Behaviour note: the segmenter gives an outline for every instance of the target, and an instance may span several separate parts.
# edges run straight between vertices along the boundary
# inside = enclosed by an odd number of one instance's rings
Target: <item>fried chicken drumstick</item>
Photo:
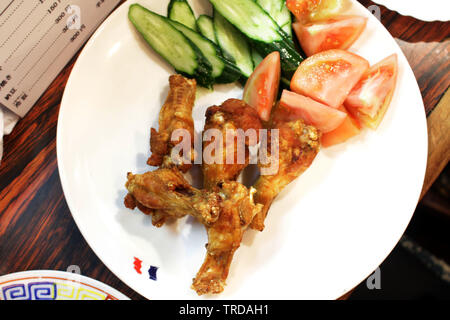
[[[169,169],[162,168],[158,170],[139,175],[129,173],[126,187],[129,193],[125,202],[128,208],[142,207],[146,210],[156,209],[162,210],[168,215],[178,218],[188,214],[193,216],[206,227],[208,236],[207,253],[203,264],[193,282],[192,288],[200,295],[204,294],[219,293],[223,291],[231,262],[235,251],[239,248],[244,232],[256,214],[262,210],[262,204],[255,204],[253,198],[254,189],[248,189],[240,183],[232,181],[221,183],[211,191],[199,190],[191,186],[176,168]]]
[[[194,156],[193,152],[194,136],[194,122],[192,116],[192,111],[194,104],[196,92],[196,83],[195,79],[188,79],[180,75],[170,75],[169,82],[170,86],[169,93],[164,104],[160,110],[159,119],[159,132],[151,127],[151,133],[150,146],[152,153],[150,158],[148,159],[147,164],[153,166],[171,167],[176,166],[184,173],[190,170],[192,161],[189,163],[175,163],[171,154],[173,147],[177,145],[180,141],[172,142],[172,135],[176,130],[181,129],[186,130],[191,136],[191,155],[180,155],[180,158],[184,156],[191,160]]]
[[[125,205],[132,210],[136,207],[146,210],[161,210],[167,215],[176,218],[181,218],[188,214],[196,218],[204,225],[209,225],[216,221],[218,217],[220,209],[220,196],[216,193],[196,189],[188,183],[178,169],[174,168],[160,168],[160,169],[142,174],[136,174],[128,173],[126,187],[129,193],[126,198]]]
[[[282,107],[278,107],[274,112],[271,120],[270,127],[275,129],[279,129],[278,140],[278,170],[276,174],[261,175],[253,187],[256,189],[255,198],[255,202],[265,205],[263,210],[255,216],[250,226],[253,229],[261,231],[264,229],[264,221],[267,215],[269,209],[274,199],[281,191],[285,187],[291,182],[300,176],[312,163],[320,149],[320,134],[315,127],[306,125],[301,119],[291,118]],[[270,155],[270,143],[268,143]],[[265,166],[260,164],[260,168]]]
[[[151,127],[150,148],[152,153],[146,164],[152,166],[157,166],[163,168],[169,168],[176,167],[183,172],[187,172],[191,167],[191,163],[183,163],[182,157],[186,157],[192,160],[194,155],[193,151],[194,131],[194,124],[192,116],[192,111],[194,104],[196,92],[196,83],[195,79],[188,79],[178,74],[169,76],[169,93],[160,111],[159,118],[159,131]],[[173,148],[181,141],[172,141],[172,134],[178,129],[182,129],[189,133],[191,138],[191,155],[178,155],[177,159],[180,163],[175,163],[171,153]],[[152,224],[157,227],[161,227],[171,215],[163,210],[154,210],[139,204],[138,208],[144,213],[152,216]],[[128,194],[125,199],[125,206],[132,204],[132,197]]]
[[[207,294],[216,294],[223,291],[234,254],[239,247],[244,233],[254,217],[257,214],[262,210],[262,205],[254,203],[253,197],[254,189],[248,189],[240,183],[233,181],[221,183],[216,189],[222,197],[219,216],[217,220],[210,225],[205,225],[207,231],[208,237],[207,251],[205,259],[193,282],[192,287],[198,295]]]
[[[234,254],[239,247],[244,233],[254,217],[262,209],[262,205],[255,204],[253,198],[254,189],[248,189],[243,185],[234,181],[249,163],[249,147],[258,144],[258,133],[262,126],[257,112],[243,101],[236,99],[229,99],[220,106],[213,106],[207,109],[204,131],[204,139],[206,133],[212,129],[216,131],[222,139],[218,141],[213,139],[205,141],[203,145],[204,152],[210,146],[217,143],[221,144],[221,148],[215,148],[222,154],[217,154],[213,163],[204,158],[202,164],[204,183],[204,189],[217,191],[222,196],[221,209],[217,221],[206,227],[208,238],[206,257],[193,282],[192,287],[199,295],[206,294],[216,294],[223,291]],[[253,138],[242,135],[250,129],[254,130]],[[241,130],[241,136],[239,137],[237,130]]]
[[[231,181],[235,181],[243,169],[248,165],[249,159],[249,152],[248,147],[258,144],[258,133],[262,126],[260,119],[255,109],[251,107],[241,100],[235,99],[228,99],[220,106],[212,106],[207,109],[206,114],[206,120],[204,130],[204,134],[214,129],[221,134],[222,141],[216,141],[212,139],[203,143],[203,151],[208,150],[209,146],[215,143],[222,143],[222,155],[213,155],[222,161],[208,161],[209,159],[203,159],[202,168],[204,183],[204,188],[209,189],[222,182]],[[255,139],[250,139],[244,136],[245,142],[245,148],[242,150],[238,150],[237,132],[240,128],[244,133],[249,129],[254,129],[256,134]],[[242,159],[238,156],[241,151]],[[227,140],[227,135],[232,138]],[[227,162],[227,157],[232,160]]]

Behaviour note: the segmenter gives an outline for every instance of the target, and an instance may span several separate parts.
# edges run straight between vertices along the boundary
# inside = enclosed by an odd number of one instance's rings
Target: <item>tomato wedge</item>
[[[318,129],[323,133],[332,131],[342,124],[342,123],[348,115],[346,113],[327,106],[302,95],[297,94],[287,90],[283,90],[280,102],[280,108],[285,108],[292,119],[302,118],[306,124],[315,126]]]
[[[323,134],[321,141],[324,148],[328,147],[342,143],[346,141],[352,137],[357,135],[360,133],[361,129],[360,125],[356,119],[342,106],[338,110],[346,113],[347,115],[345,119],[340,126],[339,126],[334,130]]]
[[[291,81],[291,90],[295,92],[309,97],[322,103],[334,108],[341,106],[354,86],[355,86],[369,67],[368,61],[358,55],[339,49],[333,49],[316,54],[303,61],[295,73]]]
[[[345,101],[345,105],[353,115],[359,119],[363,124],[370,128],[375,129],[379,126],[390,104],[396,85],[398,70],[397,54],[393,54],[373,66],[368,70],[360,81],[353,89]]]
[[[247,81],[244,89],[243,98],[244,101],[251,106],[256,109],[260,117],[264,121],[268,121],[270,117],[271,111],[278,93],[281,71],[280,55],[278,51],[275,51],[264,58],[251,75]]]
[[[293,13],[297,20],[303,23],[313,21],[323,20],[336,15],[340,13],[344,7],[344,0],[286,0],[286,5],[291,12]]]
[[[316,53],[332,49],[341,49],[346,50],[356,41],[365,28],[367,22],[367,18],[359,16],[340,16],[319,22],[304,24],[297,22],[293,24],[293,28],[302,47],[307,56],[310,56]]]

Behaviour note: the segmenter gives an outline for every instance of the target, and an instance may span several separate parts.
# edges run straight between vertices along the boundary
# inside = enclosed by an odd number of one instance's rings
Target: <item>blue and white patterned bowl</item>
[[[14,273],[2,276],[0,276],[0,300],[128,300],[130,299],[118,291],[99,281],[74,273],[60,271],[42,270],[28,271]]]

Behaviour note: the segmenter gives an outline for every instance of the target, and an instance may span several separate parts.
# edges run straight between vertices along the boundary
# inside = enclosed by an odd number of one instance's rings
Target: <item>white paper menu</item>
[[[28,112],[37,100],[83,44],[120,1],[121,0],[0,0],[0,104],[22,117]]]

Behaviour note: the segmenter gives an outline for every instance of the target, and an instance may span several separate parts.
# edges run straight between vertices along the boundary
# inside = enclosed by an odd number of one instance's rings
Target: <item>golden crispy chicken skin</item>
[[[234,254],[239,247],[244,233],[255,215],[262,210],[262,205],[255,204],[253,198],[254,189],[249,190],[243,185],[234,181],[249,162],[249,146],[257,145],[259,138],[259,131],[262,127],[258,114],[254,109],[241,100],[235,99],[229,99],[220,106],[213,106],[207,109],[204,131],[204,141],[203,146],[204,155],[202,166],[204,181],[204,188],[214,191],[221,195],[220,211],[218,220],[206,228],[208,236],[207,253],[204,261],[193,282],[192,287],[198,295],[209,294],[217,294],[223,291]],[[215,158],[214,164],[206,158],[205,151],[216,143],[216,150],[220,150],[221,154],[212,154]],[[214,139],[205,139],[205,136],[210,130],[215,130],[222,138],[221,142]],[[238,128],[244,134],[250,129],[254,130],[253,139],[242,134],[238,143],[237,132]],[[239,143],[245,147],[237,149]],[[221,144],[222,150],[217,148],[217,144]]]
[[[171,218],[169,214],[166,212],[162,210],[157,210],[145,207],[145,206],[138,202],[136,200],[132,194],[128,193],[125,197],[124,199],[124,203],[125,207],[130,209],[133,210],[137,207],[140,211],[146,215],[151,216],[152,222],[152,224],[156,227],[162,227],[167,220],[167,219]]]
[[[220,185],[214,188],[221,195],[220,210],[218,220],[211,224],[206,226],[208,237],[207,251],[205,259],[201,267],[193,281],[192,288],[196,291],[198,295],[209,294],[217,294],[223,291],[234,254],[239,247],[244,233],[255,215],[262,210],[262,205],[254,203],[253,194],[255,190],[247,188],[238,182],[231,181],[218,184]]]
[[[177,145],[180,141],[171,142],[172,134],[175,130],[182,129],[187,130],[191,137],[191,155],[185,155],[192,159],[193,155],[194,131],[194,124],[192,116],[192,111],[194,104],[196,92],[196,83],[195,79],[189,79],[177,74],[170,76],[169,81],[170,87],[168,95],[165,102],[160,111],[159,118],[159,131],[151,128],[150,146],[152,153],[146,164],[153,166],[171,167],[175,165],[183,172],[187,172],[190,168],[192,164],[184,163],[174,163],[171,154],[173,147]]]
[[[220,106],[212,106],[207,109],[206,114],[206,120],[204,129],[204,140],[203,147],[204,153],[211,144],[220,143],[213,138],[209,139],[205,139],[205,135],[213,130],[219,131],[222,138],[222,155],[212,155],[217,159],[221,159],[221,163],[204,158],[202,164],[202,168],[204,180],[204,187],[208,189],[213,187],[222,182],[235,180],[240,173],[248,164],[249,152],[247,147],[258,143],[258,133],[262,126],[260,119],[255,109],[251,107],[241,100],[235,99],[228,99]],[[256,139],[252,141],[247,136],[245,139],[245,147],[241,152],[243,159],[238,157],[237,129],[241,129],[243,133],[250,129],[254,130],[256,134]],[[227,139],[227,130],[229,135],[231,139]],[[230,160],[227,162],[227,155]]]
[[[276,108],[270,121],[264,124],[271,129],[278,129],[278,135],[269,133],[268,140],[276,143],[278,154],[277,171],[270,175],[261,175],[253,187],[249,189],[235,180],[249,162],[249,147],[258,145],[260,137],[259,130],[263,127],[257,112],[243,101],[236,99],[229,99],[219,106],[210,106],[206,112],[206,120],[203,135],[203,155],[202,169],[204,180],[204,190],[193,188],[182,174],[191,168],[191,164],[180,164],[171,157],[172,150],[180,141],[171,142],[172,134],[177,129],[187,130],[191,136],[191,150],[190,159],[193,160],[194,126],[192,115],[192,110],[195,98],[196,82],[175,74],[169,78],[170,92],[159,114],[159,132],[152,128],[150,143],[152,154],[147,163],[153,166],[159,166],[157,170],[141,174],[128,173],[126,185],[128,193],[124,200],[125,207],[132,209],[137,208],[145,214],[152,216],[152,223],[160,228],[167,219],[177,219],[190,214],[206,227],[208,238],[206,249],[206,256],[201,267],[193,280],[192,287],[199,295],[221,293],[224,289],[233,257],[241,243],[243,235],[248,227],[262,231],[264,227],[264,220],[273,201],[283,188],[303,173],[311,164],[320,149],[320,134],[314,127],[305,125],[303,121],[294,118],[282,108]],[[259,165],[262,172],[271,165],[260,161]],[[273,155],[276,151],[270,148],[269,142],[268,156]],[[213,159],[206,159],[208,155]]]
[[[199,190],[191,186],[184,178],[177,168],[160,168],[160,169],[142,174],[136,174],[128,173],[126,187],[129,193],[125,199],[125,206],[131,209],[137,207],[145,213],[155,209],[158,212],[163,212],[167,217],[180,218],[189,214],[196,218],[204,225],[209,225],[218,219],[221,199],[217,193]]]
[[[125,198],[125,205],[131,209],[138,207],[143,212],[148,214],[153,210],[164,213],[167,217],[179,218],[188,214],[194,217],[205,226],[208,236],[207,252],[205,260],[193,282],[192,288],[200,295],[219,293],[223,291],[234,253],[239,248],[243,234],[253,219],[264,207],[260,204],[255,204],[253,199],[254,189],[247,189],[244,185],[233,181],[221,183],[210,191],[199,190],[192,187],[176,168],[162,168],[154,171],[136,175],[129,173],[126,187],[129,193]]]
[[[312,163],[320,149],[320,133],[315,127],[304,124],[303,120],[299,119],[295,120],[291,118],[280,107],[274,111],[270,126],[279,130],[278,143],[279,160],[277,173],[270,175],[261,175],[253,187],[256,189],[255,198],[255,202],[262,204],[264,208],[253,220],[250,226],[253,229],[261,231],[264,229],[264,221],[274,198],[280,193],[283,188],[302,174]]]
[[[191,168],[191,164],[187,163],[174,163],[171,155],[173,147],[180,143],[171,141],[174,130],[183,129],[190,133],[191,141],[191,153],[190,158],[192,161],[193,153],[194,125],[192,115],[192,111],[194,104],[196,92],[196,83],[195,79],[188,79],[178,74],[169,76],[169,92],[165,102],[160,110],[159,119],[159,131],[151,127],[150,149],[152,153],[147,162],[148,165],[169,168],[176,166],[183,172],[187,172]],[[163,226],[166,221],[170,216],[163,210],[155,210],[147,208],[138,203],[136,206],[145,214],[152,216],[152,224],[157,227]],[[131,208],[130,196],[127,196],[129,200],[125,199],[125,205],[128,200]]]

